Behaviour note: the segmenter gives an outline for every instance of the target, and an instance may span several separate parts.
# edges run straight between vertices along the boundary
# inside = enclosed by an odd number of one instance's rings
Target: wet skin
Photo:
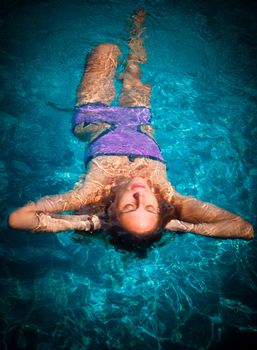
[[[159,209],[158,202],[154,194],[146,181],[141,177],[135,177],[121,188],[118,192],[115,199],[114,206],[118,220],[123,228],[135,235],[141,237],[145,234],[147,234],[154,229],[157,225],[159,217]]]

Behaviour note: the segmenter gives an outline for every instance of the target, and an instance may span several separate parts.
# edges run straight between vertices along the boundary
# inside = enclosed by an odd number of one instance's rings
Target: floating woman
[[[121,53],[119,47],[114,44],[98,44],[89,56],[77,95],[77,99],[73,121],[73,132],[80,140],[89,141],[85,157],[87,173],[74,188],[66,193],[44,197],[36,202],[30,202],[23,207],[16,210],[9,216],[9,226],[14,229],[26,230],[34,232],[58,232],[68,230],[93,231],[102,228],[117,236],[127,235],[141,241],[157,239],[164,229],[180,232],[189,232],[214,237],[252,239],[254,235],[253,227],[241,217],[211,204],[178,193],[168,180],[166,166],[159,147],[154,138],[151,123],[150,102],[151,88],[149,83],[143,84],[140,79],[141,75],[140,64],[146,63],[146,54],[143,44],[143,23],[145,19],[145,11],[141,9],[136,11],[132,19],[132,28],[129,44],[130,49],[125,69],[120,77],[123,81],[122,89],[119,99],[119,106],[109,106],[115,97],[114,77],[118,62],[118,58]],[[59,214],[66,211],[73,211],[74,215]]]

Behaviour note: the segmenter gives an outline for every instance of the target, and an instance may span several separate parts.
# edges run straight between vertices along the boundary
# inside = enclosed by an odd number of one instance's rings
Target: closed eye
[[[159,215],[157,214],[159,214],[159,210],[156,210],[152,205],[148,205],[144,208],[149,212],[155,214]]]
[[[135,206],[131,204],[128,204],[123,207],[123,208],[120,212],[121,214],[133,212],[133,211],[137,210],[137,206],[136,208]],[[154,214],[159,215],[159,211],[155,209],[152,205],[147,205],[144,209],[148,212]]]
[[[121,212],[121,213],[125,213],[133,211],[137,209],[136,206],[135,206],[131,204],[128,204],[124,206]]]

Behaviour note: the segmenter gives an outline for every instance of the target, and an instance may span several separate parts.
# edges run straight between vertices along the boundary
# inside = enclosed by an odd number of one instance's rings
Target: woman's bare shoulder
[[[140,157],[136,158],[132,161],[126,156],[99,156],[91,160],[89,164],[88,170],[86,178],[86,182],[92,182],[100,184],[105,186],[110,185],[115,183],[117,179],[122,178],[130,178],[138,176],[142,176],[144,178],[149,180],[152,184],[163,188],[167,192],[171,195],[175,190],[169,181],[167,177],[167,173],[166,164],[149,158]]]

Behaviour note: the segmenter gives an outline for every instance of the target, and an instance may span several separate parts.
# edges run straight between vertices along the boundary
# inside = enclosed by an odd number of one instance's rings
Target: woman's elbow
[[[8,225],[10,228],[18,230],[27,229],[29,228],[32,217],[31,213],[32,215],[31,209],[30,209],[27,207],[22,207],[24,208],[20,208],[11,213],[8,218]]]
[[[8,226],[13,229],[19,229],[20,215],[20,214],[16,212],[18,211],[15,211],[9,215],[8,219],[7,223],[8,221]]]
[[[248,240],[250,240],[254,238],[254,229],[252,225],[246,222],[242,228],[242,238]]]

